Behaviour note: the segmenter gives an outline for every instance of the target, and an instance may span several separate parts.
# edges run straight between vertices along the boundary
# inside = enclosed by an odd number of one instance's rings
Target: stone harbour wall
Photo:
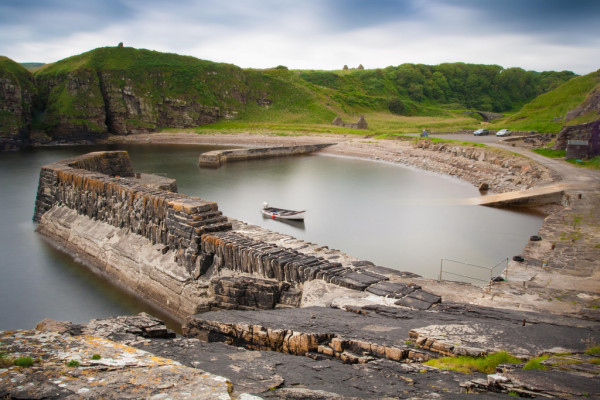
[[[405,283],[395,280],[391,282],[389,277],[369,270],[360,263],[353,266],[348,266],[313,255],[259,240],[255,240],[233,231],[204,234],[201,239],[202,254],[199,259],[203,265],[209,265],[217,270],[224,269],[244,274],[256,275],[269,279],[298,285],[317,279],[345,288],[358,291],[365,291],[372,294],[393,299],[394,304],[411,308],[426,310],[441,302],[441,297],[423,290],[420,286],[413,283]]]
[[[317,151],[332,145],[330,142],[325,144],[286,146],[266,147],[242,149],[222,150],[209,151],[200,155],[198,163],[199,167],[210,168],[217,168],[227,162],[240,161],[297,155],[302,155]]]
[[[41,170],[33,220],[39,222],[42,215],[56,205],[62,205],[74,210],[92,219],[107,223],[118,228],[124,228],[147,239],[153,244],[163,244],[166,250],[177,250],[178,263],[190,271],[195,268],[198,255],[201,235],[207,232],[231,229],[231,225],[218,209],[217,203],[153,188],[125,177],[134,175],[127,152],[96,152],[44,166]]]
[[[282,243],[271,242],[260,232],[241,227],[234,228],[238,223],[222,215],[216,203],[160,189],[161,177],[145,178],[134,173],[126,151],[91,153],[45,166],[41,168],[34,218],[39,224],[36,230],[56,245],[75,255],[97,272],[129,291],[182,319],[189,315],[213,309],[270,309],[302,306],[306,282],[320,280],[343,290],[385,297],[396,305],[425,310],[440,302],[441,298],[413,283],[390,279],[384,268],[365,261],[350,263],[336,261],[333,255],[322,254],[307,243],[298,243],[302,248],[291,248]],[[409,279],[415,274],[399,273]]]

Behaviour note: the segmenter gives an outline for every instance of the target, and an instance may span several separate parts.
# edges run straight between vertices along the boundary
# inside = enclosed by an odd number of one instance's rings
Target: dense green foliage
[[[399,66],[373,70],[334,71],[303,71],[298,74],[302,79],[314,85],[336,91],[331,96],[348,107],[361,107],[380,110],[387,106],[395,114],[403,114],[408,108],[402,108],[397,105],[412,103],[416,109],[404,115],[410,115],[419,109],[434,104],[443,104],[451,108],[474,109],[484,111],[504,112],[516,110],[542,93],[555,88],[575,76],[571,71],[553,72],[537,72],[514,68],[505,69],[496,65],[482,65],[459,63],[447,63],[433,66],[420,64],[403,64]],[[395,99],[392,105],[390,99]]]

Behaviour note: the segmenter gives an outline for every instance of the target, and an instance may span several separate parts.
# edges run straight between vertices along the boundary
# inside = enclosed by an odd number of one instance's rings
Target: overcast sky
[[[447,62],[460,62],[519,67],[529,70],[570,70],[579,74],[586,74],[600,69],[600,0],[177,0],[0,0],[0,54],[19,62],[52,62],[99,47],[114,46],[121,42],[128,46],[192,56],[207,60],[231,63],[246,68],[266,68],[283,65],[293,69],[341,69],[344,64],[354,68],[360,64],[370,69],[405,63],[437,64]]]

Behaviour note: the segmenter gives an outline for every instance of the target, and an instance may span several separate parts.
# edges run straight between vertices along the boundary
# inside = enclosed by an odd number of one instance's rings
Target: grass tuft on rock
[[[549,357],[550,356],[547,355],[543,356],[531,359],[525,364],[523,368],[524,370],[535,369],[540,370],[544,370],[548,369],[547,367],[542,364],[542,362],[548,359]]]
[[[25,357],[18,357],[18,358],[14,360],[13,364],[16,366],[26,368],[30,367],[34,364],[34,360],[32,358],[28,356],[23,356]]]
[[[519,363],[520,360],[506,352],[496,352],[483,357],[471,357],[467,356],[451,357],[446,357],[430,360],[424,364],[437,368],[444,369],[448,369],[468,374],[476,372],[487,373],[487,374],[495,372],[497,365],[505,363]]]

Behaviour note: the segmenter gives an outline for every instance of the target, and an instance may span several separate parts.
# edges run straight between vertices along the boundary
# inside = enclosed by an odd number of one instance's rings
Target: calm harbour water
[[[396,269],[414,272],[429,278],[437,278],[441,257],[491,267],[501,260],[521,252],[530,235],[537,233],[544,216],[470,205],[460,205],[459,199],[479,196],[479,192],[472,186],[455,179],[393,165],[338,157],[312,156],[233,163],[217,169],[199,169],[196,164],[199,153],[219,147],[166,145],[119,145],[46,148],[0,154],[0,250],[0,329],[31,329],[44,318],[85,322],[91,319],[146,311],[158,314],[154,310],[93,274],[76,260],[49,245],[35,232],[32,218],[40,166],[72,156],[102,149],[124,149],[129,151],[136,172],[160,173],[177,179],[179,192],[217,202],[225,215],[339,250],[354,256]],[[290,224],[263,218],[259,210],[264,201],[278,207],[308,210],[304,224]]]

